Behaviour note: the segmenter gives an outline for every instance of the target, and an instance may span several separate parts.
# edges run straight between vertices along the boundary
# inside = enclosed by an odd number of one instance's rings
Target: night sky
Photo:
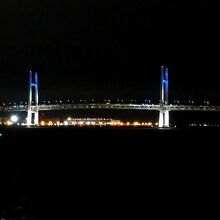
[[[220,103],[220,97],[218,76],[220,72],[219,65],[219,45],[220,40],[219,22],[219,9],[214,1],[199,2],[193,5],[190,1],[159,0],[149,1],[143,0],[109,1],[70,0],[56,1],[23,1],[2,1],[0,8],[0,101],[27,101],[28,71],[30,70],[39,72],[40,100],[76,98],[134,98],[159,100],[160,65],[167,65],[170,70],[170,99],[191,100],[210,100],[216,103]]]

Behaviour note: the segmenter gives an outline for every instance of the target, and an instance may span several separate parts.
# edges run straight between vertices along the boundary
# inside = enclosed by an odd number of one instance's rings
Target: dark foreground
[[[25,129],[11,128],[0,130],[3,135],[0,139],[1,171],[0,204],[0,217],[15,219],[32,219],[75,219],[95,218],[100,219],[112,218],[151,219],[178,219],[182,217],[189,219],[209,219],[215,215],[216,204],[215,200],[219,198],[219,184],[218,180],[219,172],[218,160],[219,136],[219,129],[178,129],[172,130],[140,129]]]

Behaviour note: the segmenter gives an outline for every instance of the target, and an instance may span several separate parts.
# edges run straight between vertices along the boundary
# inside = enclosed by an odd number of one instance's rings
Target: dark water
[[[219,171],[219,129],[111,129],[106,128],[98,129],[91,128],[75,129],[24,129],[13,128],[1,130],[2,136],[0,140],[1,172],[0,205],[0,217],[4,217],[18,219],[22,217],[37,219],[54,219],[75,218],[79,219],[92,218],[124,218],[177,219],[181,217],[199,219],[206,219],[215,214],[216,202],[219,196],[219,183],[218,179]]]

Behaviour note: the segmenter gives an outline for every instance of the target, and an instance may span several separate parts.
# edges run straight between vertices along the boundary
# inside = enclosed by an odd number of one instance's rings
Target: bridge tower
[[[169,111],[165,109],[164,105],[168,105],[168,69],[169,68],[161,66],[161,79],[160,96],[160,104],[159,123],[159,127],[169,127]]]
[[[27,126],[30,127],[32,125],[38,125],[39,121],[38,103],[38,74],[39,73],[35,72],[34,77],[34,82],[33,80],[32,73],[30,70],[29,75],[29,93],[28,104],[27,121]],[[32,107],[36,107],[35,108],[33,111]],[[34,92],[34,97],[33,95]],[[33,117],[34,115],[34,119]],[[33,104],[35,105],[32,105]]]

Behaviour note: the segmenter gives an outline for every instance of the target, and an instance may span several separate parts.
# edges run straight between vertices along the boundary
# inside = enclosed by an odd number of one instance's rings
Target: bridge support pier
[[[168,68],[164,68],[162,65],[161,70],[161,78],[160,95],[160,99],[159,122],[158,124],[160,128],[167,127],[169,127],[169,111],[165,109],[165,105],[168,105]]]
[[[169,127],[169,111],[165,110],[167,111],[160,110],[159,117],[159,126],[160,128],[165,127]]]
[[[39,120],[38,103],[38,75],[36,72],[34,75],[34,83],[32,77],[32,73],[30,70],[29,75],[29,95],[28,104],[27,121],[27,126],[30,127],[31,125],[35,125],[35,126],[39,124]],[[35,107],[34,111],[33,109],[32,111],[32,107]],[[34,100],[33,97],[33,92],[34,94]],[[34,104],[34,106],[31,105]],[[34,91],[33,89],[34,87]],[[34,119],[33,117],[34,115]]]

